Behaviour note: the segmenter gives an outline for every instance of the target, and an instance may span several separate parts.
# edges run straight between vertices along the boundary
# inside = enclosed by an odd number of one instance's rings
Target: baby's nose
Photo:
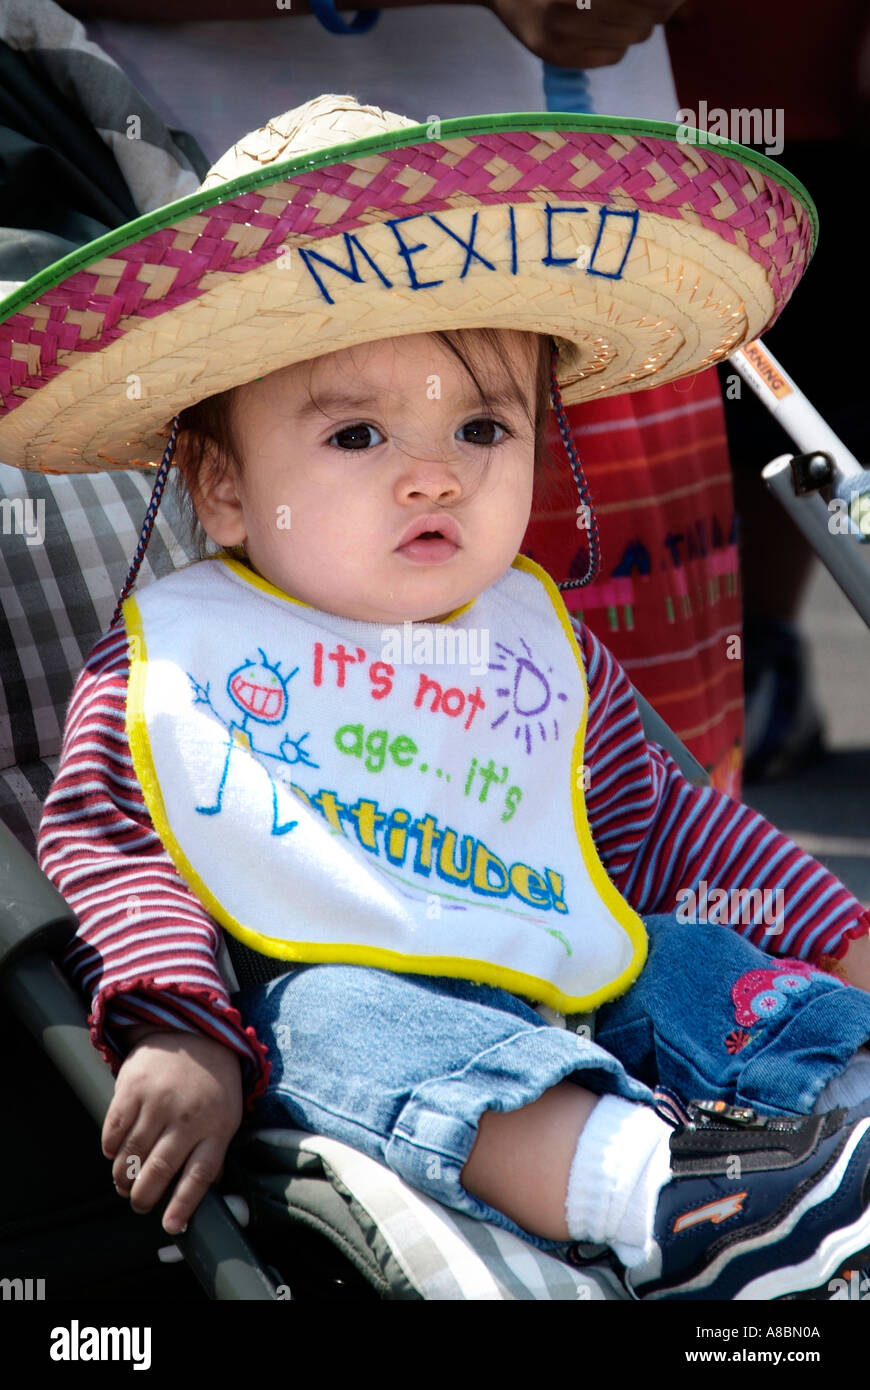
[[[403,495],[409,497],[424,496],[436,502],[448,502],[459,497],[463,491],[459,478],[447,460],[432,457],[427,459],[418,459],[411,462],[405,471],[399,485]]]

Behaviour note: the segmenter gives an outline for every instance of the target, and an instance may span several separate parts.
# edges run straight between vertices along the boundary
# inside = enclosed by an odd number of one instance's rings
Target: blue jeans
[[[843,1070],[854,1053],[870,1039],[870,994],[796,960],[768,956],[727,926],[685,924],[668,915],[645,918],[651,948],[643,973],[625,996],[597,1011],[595,1040],[619,1059],[632,1075],[652,1085],[663,1083],[686,1099],[703,1097],[720,1099],[770,1114],[809,1114],[826,1083]]]
[[[478,1122],[484,1110],[507,1111],[524,1107],[567,1076],[597,1093],[613,1092],[633,1101],[652,1101],[650,1088],[628,1076],[619,1061],[585,1037],[549,1025],[524,1001],[500,989],[456,979],[395,973],[365,967],[337,965],[302,966],[266,984],[249,988],[234,999],[243,1017],[269,1049],[273,1071],[252,1123],[267,1127],[299,1127],[340,1140],[391,1168],[411,1186],[455,1209],[513,1232],[545,1250],[562,1253],[569,1245],[529,1233],[463,1187],[459,1176],[476,1140]]]
[[[253,1121],[261,1126],[296,1126],[342,1141],[389,1167],[411,1185],[444,1204],[518,1234],[540,1248],[558,1253],[568,1244],[533,1235],[463,1188],[459,1177],[474,1144],[482,1112],[520,1109],[566,1078],[594,1092],[652,1104],[652,1087],[663,1083],[686,1099],[704,1097],[751,1104],[766,1112],[809,1113],[819,1092],[870,1036],[870,995],[795,963],[773,960],[723,925],[686,926],[669,915],[646,918],[651,956],[638,982],[620,999],[596,1014],[596,1040],[546,1024],[527,1002],[498,988],[455,979],[406,974],[348,965],[304,965],[235,997],[243,1017],[268,1047],[274,1070]]]

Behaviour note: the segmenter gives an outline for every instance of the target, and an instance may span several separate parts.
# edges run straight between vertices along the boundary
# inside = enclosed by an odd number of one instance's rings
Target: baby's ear
[[[186,479],[197,518],[207,535],[219,545],[226,547],[243,544],[246,535],[238,484],[238,468],[234,459],[224,456],[214,441],[203,440],[202,460],[194,478],[185,470],[187,441],[179,434],[178,446],[182,449],[179,465]]]

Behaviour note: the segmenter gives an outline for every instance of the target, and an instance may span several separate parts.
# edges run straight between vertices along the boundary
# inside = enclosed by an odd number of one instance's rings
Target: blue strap
[[[546,62],[543,64],[544,76],[544,91],[547,110],[580,113],[592,113],[593,109],[590,92],[588,76],[585,70],[558,67]]]
[[[377,10],[359,11],[348,25],[336,10],[334,0],[308,0],[311,11],[325,29],[334,34],[360,34],[368,31],[376,24],[381,12]]]
[[[563,405],[556,375],[557,352],[553,344],[551,350],[551,375],[550,396],[565,449],[579,494],[588,531],[588,552],[586,574],[581,578],[570,578],[558,584],[559,591],[581,588],[595,580],[599,576],[601,561],[600,542],[597,518],[593,509],[581,461],[574,445],[572,432]],[[590,113],[593,109],[586,70],[564,68],[543,62],[543,84],[547,111],[579,113]]]

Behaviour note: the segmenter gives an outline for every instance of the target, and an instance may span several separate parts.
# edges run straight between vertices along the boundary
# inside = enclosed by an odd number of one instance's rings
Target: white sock
[[[570,1172],[565,1205],[567,1226],[572,1240],[609,1245],[627,1268],[642,1262],[649,1253],[658,1194],[671,1175],[669,1139],[673,1129],[649,1106],[608,1094],[600,1097],[581,1134]]]
[[[820,1113],[842,1106],[848,1108],[859,1104],[870,1097],[870,1052],[865,1047],[854,1054],[843,1071],[828,1082],[817,1099],[813,1113]]]

